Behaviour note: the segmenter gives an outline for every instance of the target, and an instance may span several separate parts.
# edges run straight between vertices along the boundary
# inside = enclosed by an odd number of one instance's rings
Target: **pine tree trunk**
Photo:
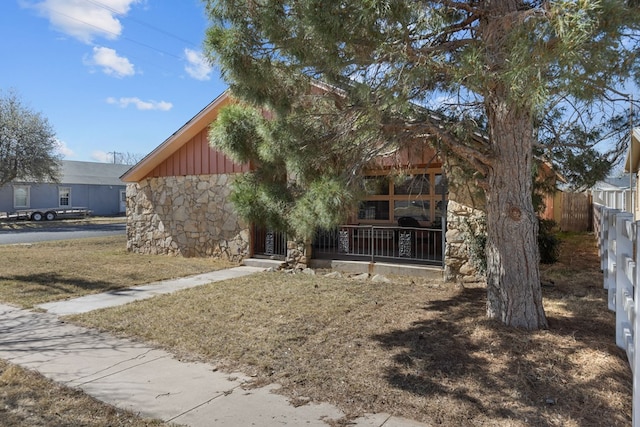
[[[487,203],[487,312],[489,317],[500,320],[507,325],[532,330],[548,327],[543,307],[539,271],[539,255],[537,242],[538,224],[532,201],[532,165],[533,123],[531,115],[508,103],[503,99],[487,98],[485,102],[488,110],[490,134],[495,162],[488,174]]]
[[[487,266],[487,313],[490,318],[498,319],[507,325],[532,330],[548,327],[543,307],[539,270],[539,255],[537,242],[538,224],[532,201],[532,151],[534,139],[531,101],[524,94],[513,92],[513,81],[509,79],[507,71],[513,66],[508,59],[513,42],[509,36],[517,25],[518,8],[521,3],[517,0],[486,0],[479,30],[485,48],[486,74],[488,78],[482,87],[488,122],[492,159],[487,175],[487,186],[485,190],[487,202],[487,240],[486,244]]]

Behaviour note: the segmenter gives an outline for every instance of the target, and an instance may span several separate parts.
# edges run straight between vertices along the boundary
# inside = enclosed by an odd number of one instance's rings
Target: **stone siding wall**
[[[473,257],[472,250],[474,235],[482,236],[485,232],[485,213],[481,210],[472,208],[449,199],[447,207],[447,222],[445,264],[444,277],[446,281],[462,283],[485,281],[484,273],[477,268],[477,262]]]
[[[232,204],[228,199],[234,175],[220,174],[149,178],[135,184],[127,184],[127,247],[129,251],[146,254],[160,254],[181,255],[187,257],[214,257],[237,262],[248,256],[250,251],[250,234],[248,225],[238,217]]]

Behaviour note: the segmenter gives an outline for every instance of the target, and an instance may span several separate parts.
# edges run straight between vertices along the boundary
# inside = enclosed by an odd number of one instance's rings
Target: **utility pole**
[[[116,155],[121,154],[123,153],[119,152],[113,151],[114,152],[109,152],[106,154],[113,154],[113,164],[116,164]]]

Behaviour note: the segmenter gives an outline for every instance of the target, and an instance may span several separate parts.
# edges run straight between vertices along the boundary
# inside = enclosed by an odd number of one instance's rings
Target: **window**
[[[59,206],[62,207],[68,207],[72,204],[70,202],[71,188],[69,187],[59,187]]]
[[[363,182],[364,189],[366,194],[370,196],[383,195],[389,195],[389,177],[382,175],[378,176],[365,176]]]
[[[410,195],[417,196],[430,194],[430,179],[429,174],[410,174],[397,178],[394,187],[394,195]]]
[[[446,190],[445,182],[444,182],[442,174],[435,174],[435,194],[436,194],[440,195],[445,194]]]
[[[394,220],[396,221],[402,217],[411,217],[419,221],[431,221],[430,204],[430,200],[394,200]]]
[[[446,193],[446,188],[444,180],[439,168],[414,170],[400,176],[392,177],[383,172],[378,174],[364,177],[363,187],[366,195],[364,200],[360,205],[358,213],[358,220],[374,223],[379,222],[392,222],[397,223],[400,218],[407,217],[412,218],[428,226],[436,223],[443,217],[443,197]]]
[[[389,200],[385,201],[365,201],[361,203],[358,214],[358,219],[371,220],[389,220]]]
[[[30,187],[26,185],[16,185],[13,187],[14,193],[14,208],[28,208],[30,205]]]

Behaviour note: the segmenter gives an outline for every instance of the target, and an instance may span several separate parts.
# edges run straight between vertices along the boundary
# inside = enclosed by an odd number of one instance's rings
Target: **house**
[[[633,175],[637,178],[636,179],[640,177],[640,128],[634,128],[631,132],[630,144],[625,163],[624,171]],[[636,184],[633,193],[632,209],[627,210],[633,213],[635,220],[640,220],[640,205],[639,192],[640,190]],[[632,183],[629,187],[633,188]]]
[[[481,203],[476,206],[473,191],[456,191],[456,203],[449,199],[451,192],[447,186],[442,162],[433,150],[423,146],[398,151],[378,160],[364,175],[365,198],[346,224],[331,230],[319,230],[312,244],[298,245],[276,230],[266,230],[247,223],[239,217],[229,199],[230,185],[238,176],[251,170],[251,164],[237,164],[221,152],[210,146],[208,140],[209,125],[215,121],[220,110],[234,101],[227,90],[213,101],[120,178],[127,183],[127,246],[130,251],[149,254],[169,254],[187,256],[211,256],[237,261],[250,257],[287,258],[290,263],[303,267],[320,259],[337,259],[375,262],[433,265],[444,268],[447,279],[460,280],[461,275],[474,281],[475,268],[471,265],[466,251],[465,240],[470,229],[477,230],[483,215]]]
[[[224,154],[209,146],[208,129],[220,110],[233,101],[228,91],[217,98],[120,178],[127,183],[127,213],[128,249],[135,252],[159,254],[179,254],[185,256],[215,256],[237,261],[250,256],[274,257],[287,255],[287,237],[272,230],[263,230],[246,223],[238,216],[229,200],[230,186],[237,175],[251,170],[251,165],[235,163]],[[442,220],[445,209],[446,197],[441,162],[433,162],[434,153],[426,149],[418,153],[397,153],[394,163],[402,162],[403,166],[402,174],[389,179],[390,160],[383,160],[364,178],[368,195],[349,223],[335,230],[324,231],[314,244],[314,256],[340,256],[369,260],[372,256],[409,261],[442,262],[443,240]],[[401,251],[399,247],[399,239],[405,239]],[[413,228],[411,235],[406,233]]]
[[[22,210],[39,210],[81,208],[89,209],[93,215],[116,215],[125,213],[125,203],[126,187],[119,177],[131,167],[127,165],[63,160],[61,166],[60,183],[42,182],[14,181],[0,188],[0,212],[10,213]]]
[[[626,173],[616,177],[608,177],[601,181],[598,181],[590,190],[593,203],[599,205],[614,209],[625,211],[630,213],[634,211],[635,201],[636,181],[637,177],[633,174]]]
[[[127,184],[126,200],[127,224],[127,248],[132,252],[152,254],[168,254],[188,256],[212,256],[237,261],[252,255],[250,243],[250,225],[239,218],[228,198],[231,189],[230,185],[238,174],[250,171],[250,165],[238,165],[222,153],[210,147],[208,141],[208,126],[215,120],[220,109],[232,102],[228,92],[224,92],[121,177]]]

